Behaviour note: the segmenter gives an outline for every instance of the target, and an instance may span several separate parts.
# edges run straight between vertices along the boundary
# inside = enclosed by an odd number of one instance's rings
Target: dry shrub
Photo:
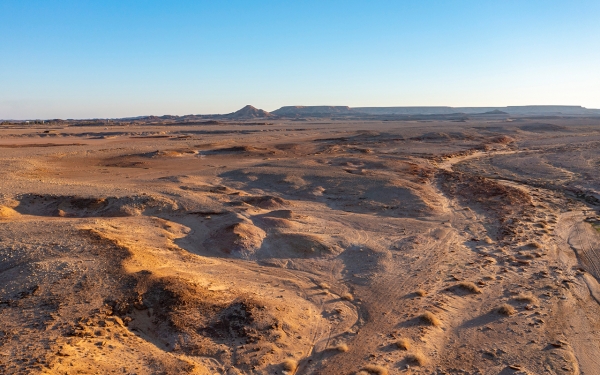
[[[414,365],[423,366],[427,363],[427,359],[423,354],[419,352],[415,352],[410,354],[406,356],[406,361]]]
[[[503,304],[498,308],[498,312],[503,315],[509,316],[515,314],[516,312],[515,308],[509,304]]]
[[[470,282],[461,282],[456,286],[460,287],[460,288],[475,294],[480,294],[481,292],[480,288],[477,287],[474,283]]]
[[[534,248],[541,249],[543,247],[540,243],[534,242],[532,242],[527,245],[528,246]]]
[[[419,289],[414,293],[418,296],[423,297],[427,295],[427,291],[426,291],[423,289]]]
[[[519,255],[521,259],[534,259],[534,255],[533,255],[529,253],[523,252],[519,252],[518,255]]]
[[[440,326],[441,322],[435,315],[430,312],[424,312],[419,318],[424,322],[432,326]]]
[[[13,217],[18,215],[18,213],[10,207],[0,206],[0,219],[9,219]]]
[[[524,293],[521,293],[515,297],[515,300],[523,302],[526,302],[534,304],[538,301],[536,297],[531,293],[527,292],[522,292]]]
[[[337,345],[332,349],[334,349],[340,352],[348,352],[349,350],[349,349],[348,345],[344,343],[341,343]]]
[[[409,350],[411,345],[409,340],[405,338],[401,338],[394,343],[397,348],[401,350]]]
[[[322,289],[329,289],[330,287],[327,283],[323,282],[319,283],[318,286]]]
[[[287,371],[294,371],[296,370],[298,366],[298,362],[296,360],[292,359],[287,359],[283,361],[282,365],[284,370]]]
[[[378,365],[365,365],[362,370],[365,371],[370,374],[381,375],[388,375],[388,371],[385,367]]]
[[[354,300],[354,298],[352,294],[348,293],[345,293],[341,295],[341,297],[343,300],[352,301]]]

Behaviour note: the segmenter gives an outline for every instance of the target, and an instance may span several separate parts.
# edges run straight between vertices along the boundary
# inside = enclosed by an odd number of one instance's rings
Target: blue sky
[[[232,112],[249,103],[269,111],[287,105],[410,106],[418,105],[487,106],[542,104],[572,104],[600,109],[600,1],[509,0],[385,1],[122,1],[1,0],[0,5],[0,119],[116,117],[146,115]]]

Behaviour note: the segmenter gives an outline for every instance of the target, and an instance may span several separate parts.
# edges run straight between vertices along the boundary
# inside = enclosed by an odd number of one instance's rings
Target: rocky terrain
[[[303,107],[287,107],[288,119],[248,106],[239,113],[213,118],[158,117],[150,119],[67,121],[37,123],[7,122],[0,130],[0,374],[458,374],[600,374],[600,117],[520,117],[506,112],[457,118],[377,119],[294,118]],[[347,107],[330,107],[343,114]]]

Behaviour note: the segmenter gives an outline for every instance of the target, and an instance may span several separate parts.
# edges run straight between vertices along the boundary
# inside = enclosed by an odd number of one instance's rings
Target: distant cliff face
[[[357,113],[361,113],[375,115],[445,115],[458,113],[471,114],[503,114],[526,115],[592,115],[600,113],[599,110],[589,109],[579,106],[574,106],[532,105],[530,106],[487,107],[454,107],[436,106],[430,107],[426,106],[418,107],[358,107],[350,108]]]
[[[272,112],[272,114],[279,116],[286,117],[316,117],[336,115],[342,115],[346,114],[351,115],[357,113],[347,106],[284,106],[279,109]]]

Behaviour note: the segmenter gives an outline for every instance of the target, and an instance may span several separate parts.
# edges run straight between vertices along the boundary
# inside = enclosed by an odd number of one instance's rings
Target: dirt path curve
[[[600,304],[596,295],[600,297],[600,287],[596,279],[600,276],[600,235],[593,230],[589,224],[585,223],[583,214],[579,211],[573,211],[560,214],[555,231],[556,235],[552,241],[557,249],[556,257],[552,260],[559,264],[568,274],[572,273],[573,268],[580,267],[591,273],[581,276],[583,288],[574,286],[569,293],[565,293],[564,299],[555,308],[551,330],[558,337],[562,336],[563,332],[570,332],[568,341],[572,347],[578,363],[578,373],[600,375],[600,323],[597,318],[600,313]],[[525,184],[509,181],[497,180],[498,182],[518,187],[531,193],[531,187]],[[542,194],[550,194],[543,189],[535,188]]]
[[[600,279],[600,236],[589,224],[584,222],[584,215],[579,211],[565,213],[560,216],[556,229],[556,236],[554,240],[557,250],[555,261],[562,265],[563,269],[570,270],[578,265],[591,274],[584,274],[581,278],[581,287],[574,286],[569,294],[555,308],[552,330],[558,337],[564,332],[572,332],[569,336],[569,342],[572,347],[578,363],[578,374],[600,374],[600,323],[597,318],[600,313],[600,285],[597,280]],[[471,159],[519,152],[517,151],[497,152],[490,153],[478,152],[466,156],[453,158],[438,164],[438,167],[450,171],[455,164]],[[512,181],[496,180],[497,182],[517,187],[532,193],[532,187],[520,182]],[[546,190],[536,186],[536,190],[542,194],[551,195]]]
[[[597,318],[600,313],[600,303],[597,298],[600,294],[600,289],[597,279],[600,274],[600,259],[599,255],[600,249],[600,236],[583,221],[584,217],[581,212],[569,212],[562,215],[557,228],[558,235],[556,242],[560,252],[576,254],[580,268],[581,267],[592,274],[585,273],[582,278],[587,289],[576,289],[575,301],[563,304],[559,307],[565,320],[564,325],[570,325],[570,330],[574,333],[570,338],[582,374],[600,374],[600,323]]]
[[[444,259],[444,255],[456,239],[455,232],[450,230],[440,240],[431,242],[428,246],[419,248],[420,258],[411,265],[410,270],[389,264],[386,268],[389,272],[379,273],[374,277],[369,285],[363,288],[357,288],[361,297],[361,303],[365,307],[368,317],[366,322],[348,343],[349,351],[345,353],[341,353],[328,359],[316,373],[321,375],[330,374],[335,375],[351,373],[359,369],[361,364],[372,354],[379,352],[383,342],[381,337],[390,333],[406,320],[396,314],[397,310],[407,311],[407,307],[411,302],[406,297],[427,280],[433,278],[440,262]]]

